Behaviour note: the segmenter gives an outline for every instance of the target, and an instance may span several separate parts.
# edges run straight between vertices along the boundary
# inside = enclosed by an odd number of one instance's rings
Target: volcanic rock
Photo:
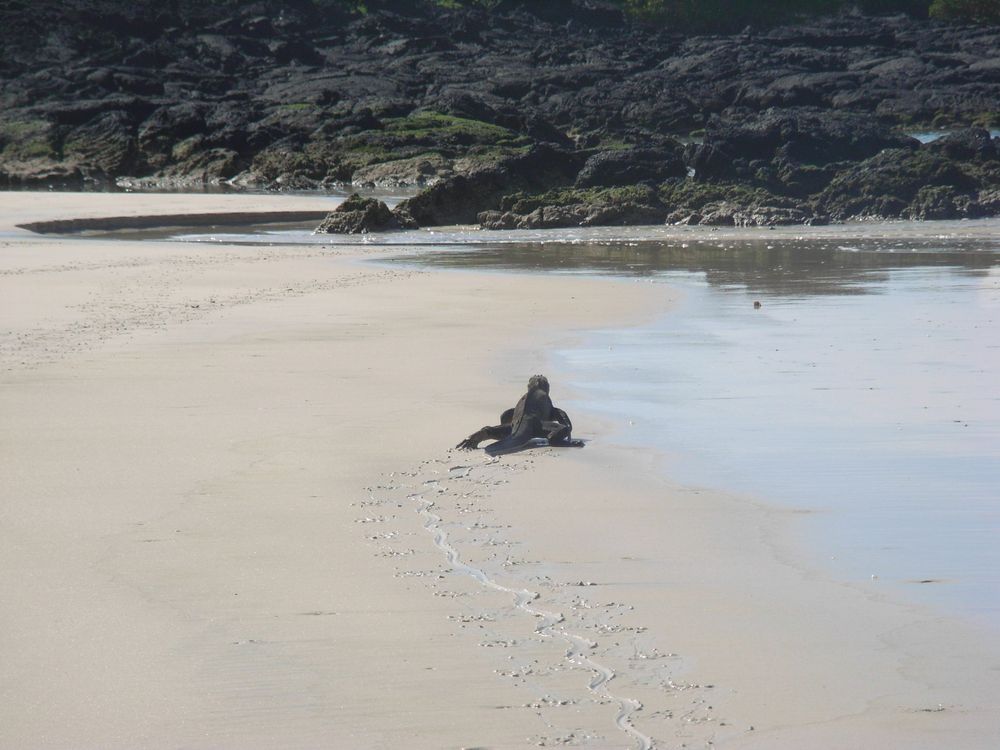
[[[407,228],[414,228],[412,223],[392,212],[384,202],[373,198],[365,198],[355,193],[328,215],[316,229],[316,233],[358,234],[402,229]]]

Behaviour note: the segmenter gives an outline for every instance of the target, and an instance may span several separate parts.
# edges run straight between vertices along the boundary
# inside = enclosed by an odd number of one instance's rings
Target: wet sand
[[[0,745],[15,747],[518,747],[561,744],[596,747],[992,747],[999,732],[1000,656],[973,628],[828,577],[804,563],[792,533],[796,514],[761,502],[673,484],[660,477],[661,455],[614,445],[612,422],[595,414],[573,414],[585,450],[537,450],[495,460],[447,449],[516,398],[528,374],[547,372],[558,404],[571,377],[546,354],[598,327],[638,325],[666,312],[677,296],[669,287],[624,281],[416,271],[357,263],[392,249],[333,245],[257,247],[73,240],[25,235],[12,227],[22,221],[158,213],[311,210],[330,204],[320,197],[6,194],[0,195],[0,387],[3,543],[0,547]]]
[[[1000,374],[1000,338],[991,335],[1000,306],[1000,269],[959,267],[956,254],[933,259],[942,265],[870,269],[838,282],[828,266],[825,279],[810,286],[783,270],[754,269],[751,283],[707,283],[703,275],[668,275],[665,282],[684,291],[683,303],[661,319],[637,328],[606,331],[563,353],[588,406],[612,415],[630,415],[620,434],[633,445],[656,445],[671,454],[666,471],[677,481],[724,488],[760,497],[784,507],[812,511],[801,520],[802,536],[816,563],[830,568],[836,577],[876,587],[981,623],[1000,637],[1000,440],[1000,400],[995,385]]]

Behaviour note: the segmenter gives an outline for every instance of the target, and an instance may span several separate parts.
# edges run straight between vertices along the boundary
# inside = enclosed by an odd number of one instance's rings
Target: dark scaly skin
[[[513,409],[509,409],[501,415],[501,425],[486,426],[459,443],[456,448],[470,450],[477,449],[481,441],[489,439],[498,441],[484,449],[492,456],[518,451],[527,446],[534,438],[546,438],[550,445],[583,445],[578,441],[571,440],[572,423],[565,411],[554,407],[549,396],[549,384],[545,376],[535,375],[529,381],[527,391]]]

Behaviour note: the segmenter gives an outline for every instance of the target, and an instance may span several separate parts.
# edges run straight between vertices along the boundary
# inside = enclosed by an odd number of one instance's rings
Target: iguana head
[[[537,389],[541,389],[546,393],[548,393],[550,388],[547,378],[543,375],[533,375],[528,382],[528,389],[529,391]]]

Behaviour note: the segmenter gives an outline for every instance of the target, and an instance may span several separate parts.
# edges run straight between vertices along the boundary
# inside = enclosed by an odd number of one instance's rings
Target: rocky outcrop
[[[347,200],[330,213],[316,229],[315,233],[358,234],[412,228],[416,226],[408,217],[392,212],[384,202],[371,198],[364,198],[357,194],[352,194]]]
[[[506,157],[494,162],[470,166],[468,172],[442,181],[400,204],[399,210],[422,226],[474,223],[482,211],[497,208],[503,196],[519,191],[543,191],[553,186],[571,184],[582,165],[582,156],[574,152],[544,144],[535,147],[526,153]]]
[[[978,197],[979,192],[996,187],[1000,174],[999,151],[987,131],[975,128],[959,131],[926,145],[868,118],[848,113],[827,113],[809,109],[794,111],[771,110],[736,121],[717,119],[707,131],[704,142],[687,148],[688,163],[695,175],[694,184],[669,186],[670,204],[681,203],[669,218],[676,222],[752,226],[881,218],[948,219],[988,215],[990,210]]]
[[[648,185],[633,186],[590,190],[567,188],[534,195],[521,193],[506,196],[501,200],[499,209],[480,213],[477,218],[483,229],[537,229],[579,226],[600,226],[654,224],[663,224],[668,212],[658,198],[656,190]]]
[[[714,118],[706,129],[703,143],[690,147],[688,153],[689,163],[699,179],[744,179],[753,177],[763,163],[778,162],[790,186],[803,181],[807,191],[816,185],[800,174],[802,167],[822,167],[833,163],[862,160],[888,148],[916,148],[920,145],[916,139],[900,134],[869,116],[845,112],[827,112],[811,108],[791,110],[769,109],[759,114],[747,113],[737,118]]]
[[[612,151],[602,151],[588,158],[576,178],[575,183],[577,187],[608,187],[646,182],[659,183],[671,177],[682,177],[686,175],[686,167],[682,158],[683,152],[679,144],[670,149],[657,149],[631,148]]]
[[[362,167],[355,171],[351,177],[351,185],[360,188],[391,188],[415,186],[422,187],[435,184],[453,175],[453,161],[437,154],[430,154],[420,156],[383,162]]]
[[[667,213],[661,207],[651,206],[638,203],[611,205],[576,203],[567,205],[548,205],[540,206],[526,214],[519,214],[513,211],[488,211],[480,213],[477,218],[482,229],[537,229],[560,228],[580,226],[616,226],[662,224]]]
[[[693,161],[706,178],[728,179],[787,143],[788,183],[804,194],[829,176],[824,170],[796,170],[796,165],[820,166],[840,160],[872,157],[870,132],[877,124],[969,125],[1000,112],[996,59],[1000,33],[996,27],[954,27],[902,18],[841,17],[789,27],[730,35],[685,36],[628,22],[619,10],[590,0],[543,3],[504,2],[486,12],[474,5],[409,2],[369,2],[367,14],[350,13],[349,4],[308,2],[122,4],[69,0],[0,7],[0,184],[43,183],[52,177],[95,181],[137,178],[302,189],[348,184],[426,184],[450,178],[448,163],[470,156],[493,160],[542,143],[585,150],[594,161],[580,177],[582,187],[660,181],[679,173],[669,154],[629,159],[645,148],[671,152],[668,136],[705,130],[705,146]],[[771,107],[771,122],[734,126]],[[740,164],[726,165],[731,152]]]
[[[395,212],[397,223],[430,225],[483,222],[484,226],[527,227],[663,222],[769,225],[880,216],[930,218],[997,215],[997,141],[978,125],[1000,126],[999,27],[957,27],[906,18],[846,16],[736,34],[687,37],[635,23],[599,0],[497,3],[488,12],[477,4],[381,0],[354,14],[349,3],[294,2],[126,4],[68,0],[0,6],[0,186],[69,186],[87,184],[188,188],[214,184],[257,189],[321,189],[336,186],[425,188]],[[966,128],[925,147],[903,133],[903,125]]]
[[[760,227],[822,223],[808,209],[758,205],[743,205],[724,201],[708,203],[698,213],[680,217],[676,224],[700,224],[710,226]]]
[[[925,146],[915,151],[891,149],[842,170],[816,198],[816,206],[835,220],[866,218],[893,218],[946,219],[983,216],[989,211],[980,200],[980,194],[994,190],[1000,177],[1000,163],[995,159],[979,160],[953,160],[942,155],[939,148]]]
[[[969,128],[950,133],[938,139],[927,144],[925,148],[929,152],[953,160],[969,161],[981,163],[995,161],[1000,158],[1000,141],[992,139],[988,131],[982,128]]]

